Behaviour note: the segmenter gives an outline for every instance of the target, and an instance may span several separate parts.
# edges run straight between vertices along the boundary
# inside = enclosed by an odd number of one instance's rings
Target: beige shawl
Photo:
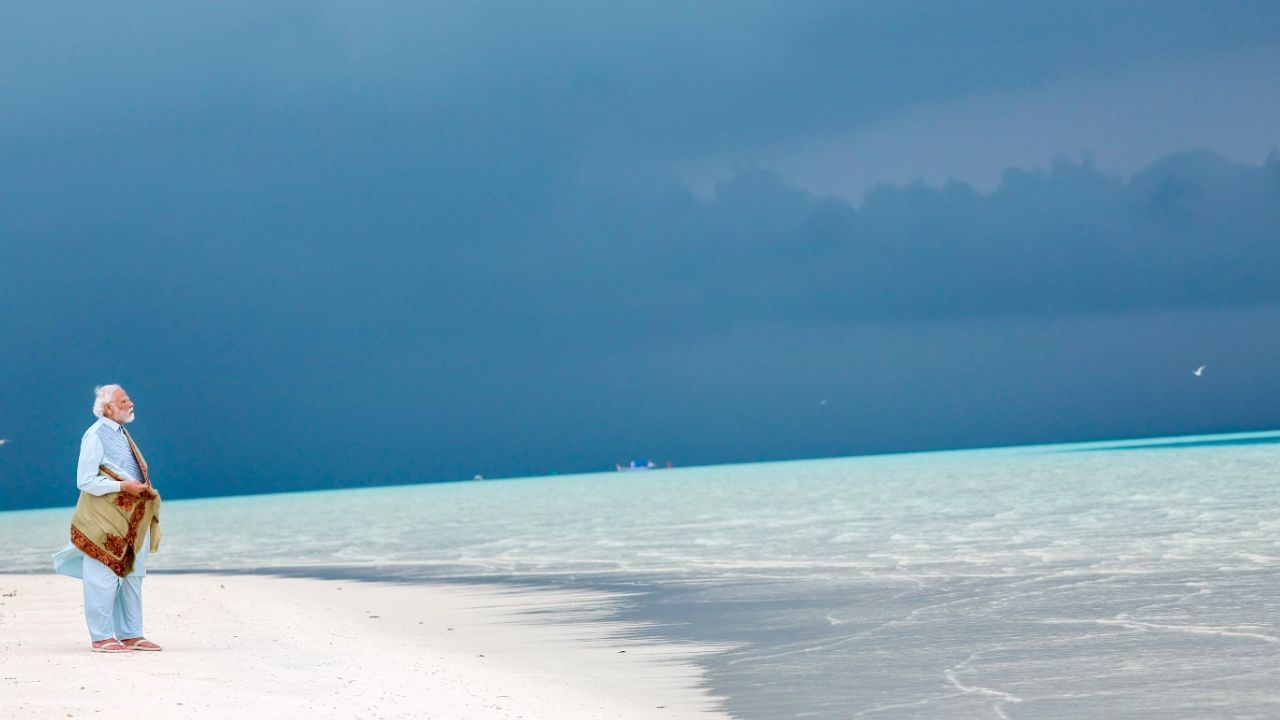
[[[141,550],[148,531],[150,535],[150,552],[157,552],[161,537],[158,512],[160,504],[160,496],[150,485],[147,466],[132,439],[128,437],[131,450],[142,472],[142,482],[147,486],[139,496],[119,492],[96,496],[81,491],[71,523],[71,541],[78,549],[107,566],[118,576],[124,578],[132,572],[136,553]],[[99,468],[103,474],[119,481],[126,480],[104,465]]]

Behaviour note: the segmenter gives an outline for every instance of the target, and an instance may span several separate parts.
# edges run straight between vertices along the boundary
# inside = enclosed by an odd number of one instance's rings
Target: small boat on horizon
[[[648,470],[657,468],[657,466],[652,460],[644,459],[639,460],[633,460],[627,465],[616,464],[617,471],[622,472]]]

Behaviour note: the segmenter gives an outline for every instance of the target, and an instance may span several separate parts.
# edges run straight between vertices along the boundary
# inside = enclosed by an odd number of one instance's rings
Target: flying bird
[[[1201,364],[1197,369],[1193,371],[1193,374],[1198,377],[1202,376],[1203,372],[1207,366]]]

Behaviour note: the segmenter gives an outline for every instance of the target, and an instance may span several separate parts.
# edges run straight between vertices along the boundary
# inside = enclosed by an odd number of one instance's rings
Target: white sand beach
[[[701,688],[701,670],[691,659],[712,649],[621,638],[630,627],[605,620],[612,596],[543,589],[510,589],[499,586],[416,585],[265,577],[151,573],[146,582],[146,634],[165,650],[114,655],[91,653],[81,611],[81,583],[58,575],[0,574],[0,715],[6,718],[122,717],[127,705],[148,718],[231,717],[314,718],[553,719],[559,720],[727,718],[711,695]]]

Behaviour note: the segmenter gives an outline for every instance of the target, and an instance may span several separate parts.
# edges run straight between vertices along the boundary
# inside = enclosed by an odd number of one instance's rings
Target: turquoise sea
[[[713,691],[728,698],[726,709],[738,718],[1280,718],[1280,432],[1138,441],[1010,448],[457,483],[165,502],[165,543],[151,571],[243,571],[405,581],[458,581],[585,586],[624,594],[622,618],[647,621],[651,636],[713,642],[730,648],[703,659]],[[0,513],[1,572],[46,572],[49,554],[64,542],[68,509]]]

